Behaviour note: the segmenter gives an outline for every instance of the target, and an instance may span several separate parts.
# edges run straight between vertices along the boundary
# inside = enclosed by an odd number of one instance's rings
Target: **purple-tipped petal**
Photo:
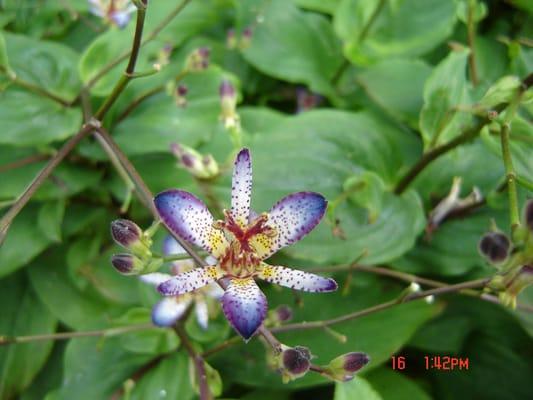
[[[152,312],[152,321],[154,325],[164,327],[171,326],[183,315],[191,301],[191,299],[188,295],[187,297],[179,298],[171,297],[173,298],[165,298],[160,301],[153,307]]]
[[[248,149],[244,148],[238,154],[235,161],[232,179],[231,202],[231,212],[233,217],[242,227],[247,225],[250,212],[252,180],[252,166],[250,153]]]
[[[246,278],[244,279],[232,278],[222,298],[222,308],[227,319],[234,328],[247,342],[259,327],[265,318],[267,311],[267,300],[265,296],[252,278]]]
[[[153,272],[155,273],[144,274],[146,275],[140,275],[139,278],[142,282],[156,286],[173,278],[173,276],[169,274],[157,272]]]
[[[185,254],[186,252],[180,244],[179,244],[175,238],[170,235],[167,235],[164,240],[163,243],[162,249],[164,256],[178,255]]]
[[[335,280],[299,270],[289,268],[281,266],[271,266],[263,263],[261,271],[257,277],[263,280],[293,289],[311,292],[328,292],[335,291],[338,286]]]
[[[166,296],[174,296],[190,292],[205,286],[210,283],[215,281],[223,276],[222,270],[215,266],[207,266],[209,267],[197,268],[190,271],[182,273],[160,284],[157,289],[160,293]]]
[[[269,212],[267,224],[276,230],[276,234],[270,237],[258,235],[251,240],[258,255],[265,259],[280,249],[296,242],[307,234],[319,223],[323,216],[327,207],[327,201],[321,194],[313,192],[299,192],[288,195],[275,204]]]
[[[171,231],[186,241],[202,248],[217,257],[223,254],[227,245],[227,242],[221,231],[213,228],[213,218],[206,206],[202,201],[193,195],[187,192],[179,190],[168,190],[157,195],[154,199],[155,206],[162,220]]]

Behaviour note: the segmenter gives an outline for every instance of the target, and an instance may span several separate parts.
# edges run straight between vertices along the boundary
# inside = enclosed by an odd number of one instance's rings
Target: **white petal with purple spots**
[[[144,274],[146,275],[140,275],[139,278],[142,282],[156,286],[173,278],[173,276],[169,274],[157,272],[153,272],[155,273]]]
[[[190,292],[205,286],[210,283],[215,281],[223,276],[222,271],[216,266],[207,266],[209,267],[197,268],[190,271],[182,273],[160,284],[157,289],[162,294],[166,296],[174,296]]]
[[[252,278],[243,278],[245,279],[232,278],[222,298],[222,308],[227,319],[237,332],[247,341],[257,330],[265,318],[267,311],[267,301],[265,296]]]
[[[272,283],[298,290],[313,292],[328,292],[335,291],[338,287],[335,280],[299,270],[280,266],[272,266],[262,263],[262,268],[258,275],[259,278]]]
[[[248,149],[244,148],[239,153],[236,158],[232,178],[231,203],[231,213],[234,218],[241,226],[245,226],[248,222],[248,218],[250,213],[251,194],[252,184],[252,166],[250,153]]]
[[[154,203],[163,222],[171,231],[186,241],[202,248],[216,257],[222,255],[227,245],[227,242],[221,231],[213,228],[213,218],[206,206],[202,201],[193,195],[187,192],[179,190],[168,190],[157,195],[154,199]]]
[[[165,298],[160,301],[153,307],[152,312],[152,321],[155,325],[164,327],[173,325],[184,313],[189,305],[191,301],[190,295],[185,297],[181,298],[170,297],[172,298]]]

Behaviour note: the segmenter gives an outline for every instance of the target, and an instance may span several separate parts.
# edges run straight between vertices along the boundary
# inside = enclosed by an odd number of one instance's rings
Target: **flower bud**
[[[228,49],[235,49],[237,46],[237,41],[236,34],[234,29],[231,29],[227,31],[226,40],[226,45]]]
[[[242,35],[239,44],[239,49],[244,50],[250,47],[252,38],[253,32],[251,27],[247,27],[243,30]]]
[[[132,251],[136,255],[142,258],[147,258],[151,256],[151,253],[149,247],[143,237],[143,233],[139,226],[132,221],[125,219],[119,219],[111,222],[111,236],[117,244]]]
[[[530,199],[526,204],[524,208],[524,223],[531,233],[533,233],[533,199]]]
[[[190,72],[196,72],[204,70],[208,68],[209,64],[210,53],[210,49],[206,47],[202,47],[197,49],[190,53],[186,60],[185,69]]]
[[[235,89],[231,82],[225,79],[221,84],[219,89],[221,108],[221,118],[226,128],[233,128],[238,126],[239,121],[239,117],[236,111],[237,98]]]
[[[309,351],[306,347],[298,346],[291,348],[284,345],[282,352],[280,355],[280,362],[279,369],[282,374],[282,378],[285,383],[287,382],[301,377],[307,373],[310,367],[310,362],[311,356]]]
[[[495,264],[500,263],[504,261],[508,258],[511,242],[505,234],[498,232],[489,232],[484,235],[481,239],[479,243],[479,250],[482,255],[490,262]]]
[[[519,267],[517,271],[509,274],[509,276],[505,278],[505,291],[501,292],[499,296],[503,304],[516,309],[516,298],[520,292],[524,290],[527,287],[533,284],[533,265],[524,265]]]
[[[332,360],[324,369],[325,373],[333,379],[339,381],[344,382],[353,379],[355,373],[367,364],[370,360],[369,356],[365,353],[359,352],[352,352],[340,356]]]
[[[198,179],[210,179],[218,175],[219,171],[218,164],[211,155],[203,156],[195,150],[189,147],[174,142],[171,146],[171,151],[179,161],[181,166],[182,166]]]
[[[186,96],[188,92],[188,89],[186,85],[182,84],[181,84],[176,88],[175,95],[176,105],[183,108],[187,106],[187,101]]]
[[[277,315],[277,320],[280,322],[286,322],[291,320],[293,316],[292,310],[289,306],[285,305],[281,305],[275,309],[276,317]]]
[[[145,268],[145,264],[142,260],[135,256],[131,254],[121,253],[123,254],[117,254],[112,256],[111,261],[114,268],[119,272],[124,275],[136,275],[142,272]]]

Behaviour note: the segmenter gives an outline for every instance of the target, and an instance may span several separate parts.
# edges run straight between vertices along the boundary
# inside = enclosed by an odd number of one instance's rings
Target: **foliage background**
[[[474,51],[477,72],[475,83],[468,62],[467,1],[439,0],[289,0],[252,1],[194,0],[140,52],[137,71],[148,70],[167,43],[173,47],[169,63],[159,73],[132,81],[103,122],[154,193],[174,186],[188,190],[221,207],[229,206],[229,167],[234,153],[231,139],[220,121],[219,84],[229,78],[237,87],[244,142],[252,151],[254,166],[254,210],[267,210],[279,197],[300,189],[322,192],[336,207],[314,233],[276,257],[287,265],[317,267],[349,263],[363,254],[361,262],[452,283],[488,276],[494,271],[477,253],[477,242],[493,218],[508,233],[507,196],[500,188],[504,173],[497,139],[488,132],[449,152],[427,167],[400,196],[392,193],[401,176],[429,149],[456,137],[474,118],[468,111],[501,76],[526,76],[533,67],[531,2],[523,0],[477,2]],[[225,397],[249,399],[291,398],[336,399],[528,399],[533,368],[531,316],[474,298],[455,294],[430,304],[421,301],[408,303],[333,327],[348,338],[344,344],[323,330],[289,332],[279,335],[283,343],[308,346],[320,364],[348,351],[366,351],[373,360],[352,383],[334,385],[313,373],[286,386],[265,364],[264,347],[256,340],[234,346],[207,359],[222,376]],[[113,328],[149,322],[150,308],[159,297],[134,279],[121,276],[110,267],[110,255],[117,250],[109,237],[109,222],[117,217],[128,190],[96,141],[86,138],[52,175],[13,222],[0,250],[0,335],[29,335]],[[0,202],[6,210],[67,138],[75,134],[84,120],[78,94],[105,65],[130,48],[135,22],[120,31],[89,14],[86,1],[1,1],[0,25],[10,66],[19,78],[64,100],[65,105],[0,76]],[[136,380],[131,399],[194,398],[187,357],[173,331],[150,330],[114,336],[38,342],[0,347],[0,399],[118,399],[123,382],[132,377]],[[271,308],[284,303],[293,306],[295,321],[326,319],[396,298],[407,283],[371,274],[338,272],[332,275],[348,288],[333,295],[292,295],[290,291],[264,286]],[[428,212],[448,193],[454,176],[463,177],[463,197],[476,185],[487,200],[477,209],[446,221],[428,239],[424,233]],[[181,71],[188,53],[202,45],[211,48],[211,65],[207,70],[184,76],[188,105],[182,109],[164,89],[152,94],[124,117],[123,113],[134,100],[172,80]],[[211,182],[198,182],[178,166],[168,148],[175,141],[214,155],[224,174]],[[517,173],[532,178],[531,104],[513,121],[513,131],[524,140],[513,142],[513,158]],[[220,314],[204,333],[191,318],[187,323],[187,333],[205,351],[233,335]],[[422,356],[438,354],[470,358],[469,371],[425,371]],[[89,103],[95,110],[110,93],[126,65],[122,62],[91,86]],[[145,28],[147,36],[177,5],[177,1],[150,0]],[[247,26],[254,32],[248,48],[229,49],[226,43],[227,30],[234,28],[238,37]],[[318,107],[297,114],[297,93],[303,89],[322,95]],[[148,213],[135,198],[125,215],[147,228],[151,221]],[[359,196],[347,190],[352,177],[363,177],[373,189]],[[407,368],[400,372],[390,369],[393,354],[407,356]],[[518,299],[521,304],[532,303],[531,290]],[[336,218],[345,238],[332,234]],[[520,203],[533,194],[520,188]]]

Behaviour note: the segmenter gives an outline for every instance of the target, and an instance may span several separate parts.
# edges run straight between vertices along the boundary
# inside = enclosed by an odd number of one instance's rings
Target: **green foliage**
[[[223,398],[262,399],[316,398],[323,399],[415,400],[468,398],[528,400],[533,366],[531,313],[514,311],[478,298],[482,290],[403,303],[411,274],[452,284],[496,275],[477,250],[481,235],[496,227],[515,239],[512,260],[532,264],[531,236],[509,225],[509,207],[514,205],[505,176],[518,176],[517,209],[533,196],[533,91],[524,91],[523,81],[533,68],[531,41],[531,2],[520,0],[501,2],[477,0],[193,0],[179,10],[180,1],[149,1],[135,72],[142,76],[124,77],[135,31],[136,11],[123,29],[90,13],[88,1],[20,2],[9,0],[0,5],[0,242],[0,398],[28,400],[115,399],[198,399],[199,384],[190,352],[207,352],[205,367],[211,392]],[[390,301],[398,304],[325,327],[285,330],[274,335],[287,346],[308,346],[314,365],[325,365],[343,353],[366,352],[371,360],[350,382],[334,382],[312,371],[286,385],[271,367],[270,347],[256,336],[248,343],[231,339],[235,333],[214,300],[207,329],[201,328],[192,307],[183,323],[184,339],[172,328],[151,328],[151,309],[162,298],[152,285],[118,273],[110,264],[111,255],[124,251],[112,242],[108,226],[113,219],[129,218],[146,230],[154,219],[138,197],[141,187],[131,191],[131,166],[116,170],[121,161],[90,132],[43,180],[33,180],[103,104],[113,100],[101,122],[153,194],[172,188],[189,191],[206,202],[216,219],[230,206],[231,170],[235,154],[242,146],[251,149],[254,173],[252,208],[258,213],[269,210],[279,199],[297,190],[323,193],[329,204],[323,220],[306,238],[280,251],[268,262],[308,270],[316,268],[339,283],[337,293],[298,293],[261,283],[271,310],[289,304],[295,324],[331,320]],[[170,150],[178,142],[215,159],[221,174],[212,179],[200,181],[187,173]],[[463,180],[458,198],[463,200],[476,188],[482,196],[462,207],[455,205],[434,225],[434,208],[448,195],[455,177]],[[452,355],[470,359],[469,371],[425,371],[423,355]],[[233,83],[236,98],[236,126],[227,128],[221,114],[220,85],[224,79]],[[59,333],[82,337],[61,341],[27,339],[28,343],[8,344],[18,337]],[[191,54],[201,48],[210,49],[209,65],[186,71]],[[40,187],[13,219],[8,211],[33,182]],[[510,154],[502,154],[501,123],[510,123]],[[407,357],[407,369],[393,372],[389,364],[393,355]],[[165,229],[161,226],[153,238],[153,254],[160,255]],[[519,305],[533,307],[531,287],[518,297]],[[483,299],[496,300],[495,278]],[[356,262],[368,268],[349,270],[347,265]],[[381,275],[386,267],[401,280]],[[474,125],[484,127],[466,137]]]

